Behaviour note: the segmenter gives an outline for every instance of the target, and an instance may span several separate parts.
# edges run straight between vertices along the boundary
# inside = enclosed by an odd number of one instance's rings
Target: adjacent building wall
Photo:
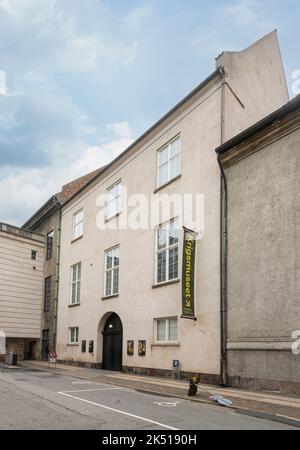
[[[260,388],[294,390],[300,392],[300,358],[292,353],[292,333],[300,328],[300,134],[300,113],[298,118],[289,131],[285,129],[280,135],[270,137],[271,143],[263,146],[264,136],[268,136],[268,130],[247,144],[249,149],[257,147],[258,151],[242,159],[225,169],[228,186],[228,371],[230,384],[234,386]],[[276,126],[279,134],[282,127],[279,122]]]
[[[44,244],[44,237],[4,224],[0,224],[0,330],[5,332],[7,339],[7,347],[9,351],[16,351],[23,359],[25,342],[33,341],[38,342],[40,338],[41,308],[42,304],[43,282]],[[32,260],[31,255],[32,251],[37,251],[37,260]],[[33,354],[37,350],[32,350]]]

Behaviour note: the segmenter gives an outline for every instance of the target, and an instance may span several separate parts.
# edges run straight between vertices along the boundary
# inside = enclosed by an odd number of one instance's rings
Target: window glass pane
[[[112,278],[112,272],[111,270],[106,272],[106,280],[105,295],[107,296],[111,295]]]
[[[159,168],[159,186],[161,186],[166,183],[168,182],[168,163],[167,163],[163,165]]]
[[[167,230],[164,228],[159,228],[157,231],[158,238],[157,239],[158,250],[160,250],[166,247],[167,243]]]
[[[113,261],[114,268],[115,267],[119,266],[119,250],[117,248],[114,252]]]
[[[175,247],[169,250],[169,280],[172,280],[178,278],[178,247]]]
[[[180,140],[179,138],[175,140],[170,144],[170,157],[172,157],[180,152]]]
[[[171,319],[173,320],[169,320],[169,340],[172,341],[176,341],[178,336],[178,323],[177,319]]]
[[[178,243],[178,240],[179,234],[177,226],[177,222],[173,221],[172,223],[171,221],[169,232],[169,246],[170,246],[174,245]]]
[[[80,299],[81,287],[80,281],[78,281],[77,284],[77,290],[76,303],[80,303]]]
[[[165,341],[166,339],[166,321],[164,320],[158,320],[157,323],[157,341]]]
[[[178,154],[177,156],[176,156],[170,160],[170,179],[172,179],[176,177],[180,174],[180,159]]]
[[[117,294],[118,293],[119,285],[119,268],[115,268],[113,271],[113,294]]]
[[[168,147],[165,148],[159,151],[159,164],[160,166],[165,163],[167,162],[168,158]]]
[[[111,251],[106,253],[106,269],[111,269],[113,265],[113,256]]]
[[[167,252],[165,251],[161,251],[163,252],[158,253],[157,258],[157,282],[160,283],[166,281],[166,258]]]

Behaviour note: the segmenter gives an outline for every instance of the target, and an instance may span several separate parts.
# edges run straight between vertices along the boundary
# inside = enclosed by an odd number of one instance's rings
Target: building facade
[[[101,171],[101,169],[92,172],[62,187],[61,191],[50,198],[23,226],[23,228],[45,236],[46,244],[44,267],[43,296],[43,303],[41,321],[41,333],[40,348],[38,354],[41,359],[48,359],[49,352],[56,350],[57,318],[57,310],[60,260],[60,245],[61,223],[61,209],[65,202],[70,198],[90,180]]]
[[[5,333],[6,343],[6,353],[16,353],[18,360],[29,359],[34,359],[39,356],[40,334],[40,322],[42,306],[43,278],[43,269],[45,246],[45,241],[44,236],[34,233],[6,224],[0,223],[0,326],[1,334]]]
[[[220,172],[214,149],[237,133],[261,119],[288,101],[288,93],[276,33],[274,32],[241,53],[224,53],[218,58],[216,71],[73,197],[66,202],[62,210],[62,225],[57,347],[58,356],[61,361],[111,369],[150,374],[170,373],[173,361],[178,361],[181,371],[188,376],[192,373],[200,374],[202,380],[219,382],[221,369],[220,302],[221,293],[220,276],[221,265],[220,242]],[[141,226],[123,226],[131,202],[143,201],[144,207],[167,196],[175,195],[182,199],[187,193],[193,197],[200,193],[204,199],[204,229],[197,243],[195,266],[195,313],[192,321],[182,318],[182,281],[183,227],[193,229],[193,225],[183,215],[171,209],[164,209],[164,218],[159,217],[149,226],[149,220]],[[104,198],[105,208],[101,209]]]
[[[224,193],[227,205],[227,215],[223,234],[228,236],[227,277],[227,361],[228,381],[231,386],[250,388],[300,392],[300,211],[300,97],[297,98],[218,149],[220,163],[224,171],[227,189]]]

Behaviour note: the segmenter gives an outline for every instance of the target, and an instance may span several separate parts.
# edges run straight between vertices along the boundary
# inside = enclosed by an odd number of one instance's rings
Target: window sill
[[[68,343],[67,346],[72,347],[79,347],[79,343]]]
[[[71,308],[77,307],[81,305],[81,303],[77,303],[75,304],[69,304],[68,307]]]
[[[115,295],[106,296],[102,297],[102,299],[103,301],[111,299],[118,298],[119,296],[119,294],[113,294]]]
[[[113,220],[118,218],[121,214],[121,212],[118,213],[113,216],[109,218],[105,218],[105,223],[107,223]]]
[[[180,343],[178,342],[169,342],[165,341],[167,342],[158,342],[151,345],[151,347],[180,347]]]
[[[72,244],[82,239],[83,237],[83,235],[77,238],[72,240],[71,243]]]
[[[152,287],[152,289],[156,289],[161,287],[170,286],[168,285],[178,284],[180,281],[180,279],[175,279],[177,280],[173,280],[157,284],[154,284]]]
[[[177,176],[171,180],[162,185],[155,190],[154,193],[155,194],[161,190],[165,188],[171,184],[172,183],[181,178],[181,175],[179,175]]]

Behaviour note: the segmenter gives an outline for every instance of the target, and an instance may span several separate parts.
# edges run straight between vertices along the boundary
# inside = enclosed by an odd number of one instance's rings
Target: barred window
[[[51,259],[53,254],[53,245],[54,231],[49,232],[47,235],[46,259],[47,261]]]
[[[104,296],[106,297],[118,294],[119,290],[119,269],[120,261],[119,250],[119,246],[105,252],[105,289]]]
[[[178,235],[178,223],[176,218],[168,223],[160,226],[156,231],[156,284],[162,283],[173,280],[178,278],[178,244],[179,240]]]
[[[45,279],[44,298],[44,312],[48,312],[50,311],[51,301],[51,289],[52,279],[53,278],[49,277]]]

